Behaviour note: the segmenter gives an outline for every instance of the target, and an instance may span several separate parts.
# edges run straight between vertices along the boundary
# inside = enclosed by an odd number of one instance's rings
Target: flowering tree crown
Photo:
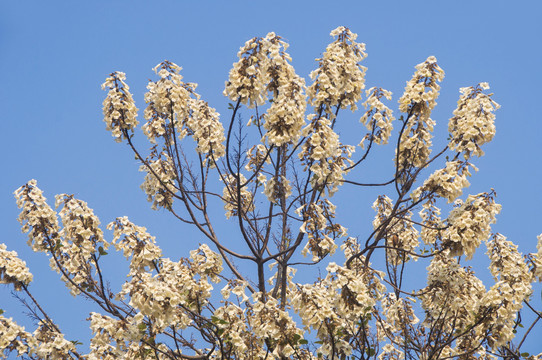
[[[392,92],[375,86],[365,90],[365,47],[349,29],[341,26],[331,32],[333,40],[318,60],[309,85],[294,71],[285,41],[274,33],[251,39],[241,47],[223,91],[231,101],[229,121],[222,123],[217,112],[196,92],[197,84],[184,82],[180,66],[166,60],[154,68],[158,80],[148,82],[142,130],[151,147],[146,153],[137,148],[134,138],[138,113],[124,73],[112,72],[101,87],[108,92],[103,104],[104,120],[115,141],[128,143],[145,174],[141,187],[153,209],[165,209],[172,217],[198,229],[207,241],[176,262],[164,255],[153,235],[123,216],[106,225],[113,238],[107,241],[99,221],[85,202],[67,194],[57,195],[54,211],[33,179],[15,191],[23,232],[28,233],[28,244],[34,251],[45,253],[73,296],[82,296],[102,309],[88,316],[93,335],[86,355],[63,332],[31,293],[32,274],[17,254],[0,243],[0,281],[25,294],[38,326],[32,334],[0,313],[0,359],[12,354],[31,359],[404,359],[443,359],[542,358],[521,352],[521,347],[533,324],[519,341],[513,340],[521,322],[520,312],[526,303],[539,320],[542,314],[529,303],[533,283],[542,280],[542,235],[538,241],[538,252],[522,256],[515,244],[490,229],[501,209],[494,190],[461,198],[475,165],[470,161],[483,155],[482,146],[495,136],[494,113],[499,107],[485,83],[461,89],[457,107],[448,123],[449,141],[445,148],[433,151],[433,113],[445,73],[432,55],[419,65],[398,100],[398,119],[391,109]],[[353,238],[340,222],[332,196],[346,185],[352,192],[376,186],[383,190],[373,203],[375,214],[369,233]],[[394,142],[395,156],[391,173],[382,183],[365,183],[353,176],[377,146]],[[109,288],[100,260],[114,249],[122,253],[129,265],[127,280],[117,292]],[[357,145],[343,144],[337,131],[343,110],[356,111],[360,102],[364,108],[359,121],[365,126]],[[494,283],[488,288],[463,261],[471,259],[484,242]],[[421,289],[411,289],[404,283],[413,260],[427,262],[427,280]],[[230,246],[233,236],[221,233],[213,207],[224,206],[224,221],[233,221],[238,229],[235,246]],[[296,271],[320,268],[320,275],[307,283],[296,280]],[[240,122],[240,112],[250,113],[249,128]],[[437,168],[427,176],[421,176],[428,167]],[[454,204],[444,216],[447,203]]]

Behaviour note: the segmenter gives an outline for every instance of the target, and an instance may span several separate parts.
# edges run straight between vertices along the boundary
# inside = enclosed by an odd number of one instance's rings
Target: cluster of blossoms
[[[373,141],[378,144],[387,144],[393,128],[392,122],[396,119],[392,114],[392,110],[382,103],[381,99],[384,97],[388,100],[391,100],[392,93],[381,88],[373,87],[366,91],[367,100],[363,104],[367,110],[359,121],[364,124],[371,133],[366,136],[371,141]],[[359,146],[363,146],[363,142]]]
[[[444,77],[444,71],[437,65],[437,61],[434,56],[430,56],[425,62],[421,63],[416,66],[416,71],[411,80],[407,82],[404,93],[399,100],[399,110],[407,114],[406,125],[401,136],[400,149],[397,149],[398,174],[411,167],[418,167],[423,166],[428,159],[431,151],[431,142],[433,128],[435,123],[430,117],[432,109],[436,106],[436,100],[439,94],[440,87],[438,83],[442,81]]]
[[[411,253],[419,246],[419,234],[412,221],[412,213],[400,208],[401,216],[396,218],[389,218],[393,210],[393,203],[391,199],[384,195],[377,198],[373,204],[373,209],[377,212],[373,223],[373,228],[379,233],[382,227],[387,228],[386,237],[386,247],[387,259],[392,265],[397,265],[412,259]],[[417,260],[416,256],[413,260]]]
[[[469,195],[465,201],[457,201],[457,207],[451,211],[447,220],[448,225],[442,234],[443,244],[446,248],[450,249],[450,256],[460,256],[464,255],[470,260],[481,243],[486,240],[491,236],[491,224],[496,223],[496,215],[501,211],[501,205],[495,203],[494,198],[494,193],[481,193],[476,195]]]
[[[113,231],[113,238],[112,243],[118,251],[122,251],[125,258],[130,260],[130,270],[129,275],[133,275],[137,273],[154,270],[155,261],[161,257],[162,253],[161,249],[157,246],[154,237],[147,233],[146,228],[138,226],[130,222],[127,217],[120,217],[107,225],[107,229]]]
[[[324,118],[314,119],[303,131],[303,135],[308,138],[303,144],[299,156],[305,166],[310,169],[313,175],[311,181],[313,188],[318,188],[326,186],[330,195],[337,191],[348,171],[348,167],[354,162],[350,159],[355,149],[352,145],[341,145],[338,134],[333,131],[330,120]]]
[[[110,246],[103,238],[103,231],[99,228],[100,222],[93,212],[88,206],[86,202],[74,198],[73,195],[61,194],[56,196],[56,207],[61,206],[59,213],[63,227],[59,234],[62,240],[59,244],[59,252],[56,259],[51,259],[51,266],[63,274],[63,278],[69,273],[70,279],[65,279],[67,285],[75,295],[79,292],[79,287],[92,288],[95,286],[95,282],[92,278],[92,274],[96,259],[95,255],[97,251],[102,252]]]
[[[538,281],[542,282],[542,235],[541,233],[538,237],[537,249],[537,253],[531,254],[531,257],[533,266],[532,271],[533,277],[535,280],[538,279]]]
[[[319,340],[320,346],[316,351],[321,356],[329,356],[333,353],[342,356],[349,356],[356,345],[356,338],[368,333],[367,321],[371,318],[373,308],[382,297],[385,290],[379,279],[384,275],[369,268],[371,264],[365,264],[365,257],[360,257],[349,267],[330,263],[327,268],[327,274],[324,279],[320,279],[314,284],[297,285],[291,292],[291,305],[301,318],[306,330],[316,330],[316,334]],[[353,238],[349,238],[341,247],[347,259],[359,251],[359,245]]]
[[[308,241],[302,252],[304,256],[310,251],[313,257],[312,261],[318,261],[329,254],[333,254],[337,248],[334,239],[345,236],[347,233],[345,228],[339,224],[334,222],[336,206],[331,203],[327,198],[307,205],[297,209],[298,214],[303,214],[303,218],[306,219],[300,227],[300,231],[307,234]]]
[[[253,294],[254,303],[247,307],[247,313],[254,336],[262,340],[262,345],[265,344],[272,350],[272,355],[278,359],[294,355],[298,345],[298,341],[303,337],[303,331],[297,328],[297,324],[289,313],[279,307],[278,300],[271,297],[264,302],[260,300],[262,294],[258,292]]]
[[[441,217],[441,209],[436,206],[434,199],[430,199],[424,203],[423,202],[422,208],[419,212],[419,215],[422,221],[422,225],[420,233],[423,243],[427,245],[436,243],[438,239],[441,240],[441,231],[444,227]]]
[[[485,328],[489,330],[490,334],[488,338],[488,342],[492,348],[496,348],[507,343],[515,337],[514,329],[517,316],[523,305],[523,302],[529,298],[532,292],[532,285],[531,287],[532,276],[527,265],[524,260],[522,254],[518,252],[516,245],[509,241],[502,235],[496,233],[487,244],[487,254],[490,260],[490,264],[489,268],[496,282],[484,296],[483,302],[485,306],[493,310],[486,322]]]
[[[353,112],[357,109],[356,103],[361,99],[363,89],[365,88],[365,76],[366,68],[359,64],[367,55],[365,52],[365,44],[355,42],[357,35],[353,33],[347,28],[340,26],[332,31],[330,35],[338,38],[329,45],[321,58],[315,60],[319,62],[319,67],[310,74],[313,83],[307,90],[311,105],[320,112],[325,112],[326,116],[333,120],[335,116],[332,107],[339,106],[344,109],[350,107]]]
[[[34,251],[45,252],[51,255],[50,264],[51,268],[60,273],[63,280],[74,296],[78,294],[81,288],[87,288],[92,289],[96,284],[92,276],[96,260],[96,253],[101,247],[102,251],[108,246],[99,227],[100,222],[85,202],[76,199],[71,195],[62,194],[57,196],[56,205],[61,207],[59,213],[63,226],[62,231],[58,224],[57,213],[47,204],[42,192],[37,186],[36,181],[32,180],[15,191],[18,205],[22,210],[18,220],[23,224],[23,231],[29,232],[29,243]]]
[[[109,89],[108,94],[103,103],[104,122],[106,123],[106,129],[111,132],[116,141],[119,142],[123,139],[127,139],[127,134],[130,129],[132,131],[138,125],[137,116],[138,109],[136,107],[128,86],[125,82],[126,77],[124,72],[113,72],[102,85],[102,90]]]
[[[253,38],[247,41],[238,53],[239,61],[234,63],[225,86],[224,95],[234,101],[239,101],[251,108],[257,105],[263,105],[267,99],[267,87],[270,82],[268,69],[269,65],[268,49],[270,44],[267,37],[274,37],[274,34],[269,34],[265,39],[259,38]]]
[[[456,331],[468,333],[468,344],[461,339],[457,345],[456,349],[448,348],[449,355],[458,355],[478,348],[483,337],[483,333],[475,326],[485,314],[481,307],[486,290],[481,280],[477,278],[471,270],[461,267],[456,258],[450,256],[449,252],[445,251],[433,257],[428,268],[427,286],[422,290],[421,301],[426,314],[424,325],[430,328],[437,328],[442,329],[442,334],[436,335],[445,338]]]
[[[66,359],[71,358],[76,350],[75,345],[70,341],[66,340],[62,334],[57,331],[52,329],[49,324],[42,322],[39,323],[38,327],[34,333],[26,332],[23,327],[19,326],[10,318],[6,318],[0,315],[0,359],[7,359],[6,352],[11,352],[15,351],[18,357],[22,357],[29,356],[33,359]]]
[[[392,344],[401,344],[408,340],[414,326],[420,322],[414,311],[413,304],[414,300],[407,298],[397,297],[395,293],[387,293],[381,301],[382,310],[380,315],[381,319],[377,323],[378,335],[379,341],[384,341],[388,339],[392,342],[381,355],[383,359],[389,358],[393,359],[389,354],[403,354],[397,350]]]
[[[464,152],[465,159],[469,159],[472,155],[481,156],[484,154],[480,146],[491,141],[495,134],[494,116],[494,111],[501,106],[491,99],[491,94],[487,95],[481,91],[490,89],[488,83],[481,83],[474,87],[466,87],[460,89],[461,94],[457,108],[453,113],[454,116],[450,119],[448,128],[451,135],[449,148],[458,152]]]
[[[0,244],[0,284],[13,284],[15,290],[20,290],[22,285],[28,285],[32,281],[33,277],[28,268],[23,260],[19,259],[15,251],[7,251],[7,246],[4,244]]]
[[[266,130],[265,136],[269,145],[280,146],[297,141],[304,123],[306,101],[304,93],[305,85],[304,80],[295,73],[293,66],[289,63],[292,58],[285,52],[288,46],[280,37],[273,33],[269,33],[265,38],[254,38],[248,41],[238,54],[239,60],[230,72],[229,79],[226,83],[224,94],[234,101],[246,104],[250,107],[263,105],[270,95],[272,99],[272,103],[263,117],[265,121],[263,125]]]
[[[305,86],[304,80],[296,74],[293,67],[289,62],[291,59],[288,54],[284,52],[288,45],[273,33],[269,33],[265,39],[269,42],[268,50],[269,54],[269,59],[268,72],[270,75],[270,81],[267,89],[272,95],[273,102],[264,115],[264,127],[267,131],[266,136],[268,144],[278,146],[289,143],[296,142],[300,135],[304,122],[306,103],[304,92]]]
[[[143,131],[151,143],[156,143],[157,138],[164,138],[166,146],[170,147],[176,142],[175,135],[181,140],[187,135],[191,135],[197,144],[196,150],[200,153],[219,158],[225,154],[224,139],[224,129],[219,119],[219,114],[204,101],[200,97],[195,91],[197,85],[192,83],[185,83],[180,72],[182,68],[172,62],[164,61],[153,68],[160,77],[159,81],[149,83],[147,87],[148,91],[145,95],[147,106],[144,117],[147,121],[143,127]]]
[[[237,184],[237,179],[233,174],[229,174],[223,179],[225,183],[222,198],[224,202],[224,208],[226,211],[226,217],[229,218],[232,216],[239,216],[239,209],[242,214],[255,210],[253,195],[245,186],[239,189],[239,195],[237,192],[239,187],[247,182],[247,179],[241,174],[239,174],[239,182],[242,184]]]
[[[275,204],[284,199],[288,198],[292,193],[291,185],[290,185],[289,181],[286,177],[278,175],[280,176],[275,176],[269,179],[269,180],[265,185],[264,193],[270,202],[275,203]]]
[[[17,220],[21,223],[23,232],[28,233],[28,245],[36,252],[45,252],[49,250],[52,245],[56,245],[59,230],[58,220],[55,212],[47,203],[42,191],[37,186],[36,180],[31,180],[16,190],[14,194],[17,200],[17,206],[22,210]]]
[[[266,351],[259,338],[258,340],[249,327],[245,310],[239,306],[231,303],[228,303],[223,306],[217,308],[212,315],[213,322],[218,329],[218,333],[222,337],[224,344],[221,354],[222,358],[242,358],[245,356],[248,358],[265,358]]]
[[[111,317],[93,312],[89,316],[90,324],[90,328],[94,334],[90,344],[91,353],[87,356],[89,360],[113,360],[121,358],[141,358],[143,353],[150,352],[151,348],[140,344],[140,340],[144,337],[144,330],[146,327],[143,315],[139,313],[121,320],[118,320]]]
[[[158,207],[167,209],[172,206],[174,195],[177,191],[175,184],[176,174],[171,158],[167,154],[163,153],[155,160],[149,159],[146,165],[141,165],[139,170],[146,173],[141,189],[147,194],[147,200],[152,203],[152,209],[157,209]]]
[[[428,195],[437,195],[442,198],[446,199],[450,203],[452,202],[462,195],[463,189],[468,187],[470,184],[466,177],[472,176],[469,170],[469,166],[473,168],[476,172],[477,169],[474,165],[466,161],[455,160],[446,162],[446,167],[442,169],[438,169],[425,180],[424,184],[412,192],[411,196],[413,200],[417,200]]]
[[[37,344],[36,339],[29,333],[24,330],[24,327],[20,326],[14,322],[11,318],[7,318],[1,315],[0,316],[0,359],[4,359],[8,357],[4,355],[5,351],[11,352],[16,351],[17,356],[21,356],[29,353]]]

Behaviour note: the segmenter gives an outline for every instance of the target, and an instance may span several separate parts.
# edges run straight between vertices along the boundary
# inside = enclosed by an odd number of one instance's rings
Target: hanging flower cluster
[[[485,327],[490,333],[488,340],[490,346],[494,349],[508,342],[514,338],[514,330],[517,314],[523,306],[523,302],[529,298],[532,292],[532,288],[531,284],[532,278],[528,267],[523,258],[522,254],[518,252],[516,245],[509,241],[502,234],[496,234],[486,244],[488,249],[487,254],[490,260],[489,268],[496,282],[485,295],[483,301],[485,306],[495,310],[491,312]]]
[[[343,237],[347,235],[347,229],[339,224],[334,222],[336,206],[331,203],[327,198],[310,204],[306,207],[302,207],[297,210],[298,214],[303,214],[303,217],[306,219],[300,227],[300,231],[307,234],[308,241],[302,252],[304,256],[310,251],[313,256],[312,260],[317,262],[329,254],[333,254],[337,248],[334,240],[339,237]]]
[[[296,74],[293,67],[290,63],[291,59],[286,50],[289,45],[274,33],[270,33],[264,38],[254,38],[248,41],[238,54],[239,60],[230,72],[229,79],[226,83],[224,94],[232,100],[240,103],[247,104],[250,108],[264,104],[269,96],[272,100],[271,105],[263,116],[264,120],[263,126],[267,132],[264,137],[269,145],[280,146],[298,141],[304,122],[306,103],[304,92],[305,86],[305,81]]]
[[[171,158],[167,154],[163,153],[154,160],[148,160],[147,164],[141,165],[139,170],[146,173],[141,189],[147,194],[147,200],[152,203],[152,209],[156,210],[158,208],[171,208],[177,189],[175,185],[176,175]]]
[[[145,111],[145,118],[147,122],[142,128],[151,143],[155,144],[158,138],[163,138],[167,147],[171,148],[176,142],[175,135],[180,141],[190,134],[197,145],[196,150],[202,154],[206,154],[206,159],[212,157],[216,159],[224,155],[225,151],[224,143],[225,139],[223,126],[219,120],[219,114],[204,101],[200,97],[195,91],[197,85],[193,83],[186,83],[182,81],[183,77],[180,75],[181,67],[169,61],[165,61],[155,66],[154,71],[161,77],[157,82],[149,82],[147,87],[148,91],[145,95],[145,100],[148,105]],[[210,163],[214,166],[214,160]]]
[[[242,184],[238,184],[235,176],[229,173],[228,176],[224,178],[225,185],[223,190],[223,194],[222,198],[224,202],[224,208],[226,211],[226,217],[229,218],[232,216],[239,216],[239,212],[244,213],[255,210],[253,198],[253,194],[249,191],[248,191],[246,186],[239,189],[239,194],[237,193],[239,185],[245,184],[248,180],[241,174],[239,174],[239,182]]]
[[[130,270],[129,275],[133,275],[136,273],[153,270],[155,263],[162,255],[161,249],[155,244],[155,238],[147,233],[146,228],[138,226],[129,221],[128,217],[120,217],[107,225],[107,230],[113,230],[113,238],[112,243],[118,251],[122,251],[125,258],[130,260]]]
[[[313,174],[311,181],[313,188],[327,187],[329,195],[334,194],[342,183],[343,178],[349,172],[348,167],[354,164],[351,157],[355,150],[354,146],[346,145],[342,145],[339,141],[338,135],[334,132],[328,119],[321,118],[317,120],[313,119],[311,122],[304,130],[304,136],[308,139],[303,143],[301,151],[298,155],[302,162]]]
[[[495,203],[494,198],[494,193],[481,193],[476,195],[469,195],[465,201],[458,202],[458,206],[451,211],[447,220],[448,226],[444,231],[442,237],[444,246],[450,249],[450,256],[457,256],[465,255],[470,260],[481,243],[489,238],[491,234],[491,224],[496,223],[496,215],[501,211],[501,205]]]
[[[21,290],[21,285],[28,285],[32,281],[33,277],[24,261],[20,259],[15,251],[7,251],[7,246],[4,244],[0,244],[0,284],[13,284],[15,290],[17,291]]]
[[[367,110],[359,121],[364,124],[371,133],[366,136],[368,138],[378,144],[387,144],[393,128],[392,122],[396,119],[392,114],[392,110],[382,103],[381,99],[384,97],[388,100],[391,100],[392,93],[381,88],[373,87],[366,91],[367,100],[363,104]]]
[[[473,168],[476,172],[477,169],[474,165],[466,161],[455,160],[446,162],[446,167],[442,169],[437,170],[429,176],[422,186],[413,191],[411,195],[412,199],[417,200],[424,197],[437,195],[442,198],[447,199],[448,203],[452,202],[462,195],[463,189],[471,185],[466,178],[472,176],[469,170],[469,166]]]
[[[270,202],[275,203],[273,204],[278,204],[281,199],[285,199],[289,197],[292,193],[291,185],[286,177],[282,176],[277,176],[269,179],[269,180],[265,185],[264,193]]]
[[[435,123],[430,117],[432,109],[436,106],[436,100],[439,94],[440,86],[438,83],[442,81],[444,77],[444,72],[437,64],[437,59],[433,56],[429,56],[425,62],[421,63],[416,66],[416,71],[411,80],[407,82],[404,93],[399,100],[399,110],[408,115],[404,120],[407,124],[402,132],[396,161],[398,165],[398,174],[411,167],[421,167],[428,159],[431,151],[432,137],[431,133]]]
[[[450,119],[448,127],[451,137],[449,146],[451,150],[464,153],[465,160],[469,158],[473,155],[481,157],[484,153],[480,147],[484,144],[490,142],[493,138],[495,134],[495,127],[494,122],[495,118],[494,111],[500,108],[500,105],[491,99],[492,94],[487,95],[481,91],[490,89],[488,83],[481,83],[474,87],[466,87],[460,89],[461,95],[458,101],[457,109],[453,112],[454,116]]]
[[[393,210],[393,204],[391,198],[385,196],[378,196],[373,204],[373,208],[377,213],[373,222],[373,227],[378,234],[384,226],[386,230],[386,252],[388,261],[393,265],[397,265],[406,262],[411,259],[417,260],[417,257],[411,255],[419,245],[419,234],[412,221],[412,212],[399,209],[402,214],[400,217],[390,218]]]
[[[125,73],[121,72],[113,72],[102,85],[102,90],[109,89],[108,94],[103,103],[104,122],[106,123],[106,130],[110,131],[116,142],[120,142],[123,139],[127,139],[129,129],[132,131],[138,125],[137,116],[138,109],[136,107],[128,86],[125,82],[126,78]]]
[[[357,109],[356,103],[361,99],[363,89],[365,88],[365,76],[366,68],[358,63],[368,56],[365,52],[365,44],[355,42],[357,35],[353,33],[347,28],[340,26],[329,34],[337,39],[329,45],[321,58],[315,60],[319,62],[319,67],[310,74],[313,83],[307,90],[307,94],[311,105],[321,113],[323,111],[329,119],[334,119],[335,116],[332,107],[337,106],[344,109],[350,107],[353,112]]]

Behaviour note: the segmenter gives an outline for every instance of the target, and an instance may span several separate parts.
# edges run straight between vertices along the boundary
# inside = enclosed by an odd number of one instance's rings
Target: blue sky
[[[459,96],[458,88],[487,81],[502,107],[497,113],[497,134],[493,142],[485,147],[486,157],[474,160],[480,171],[471,178],[470,194],[495,188],[503,209],[494,228],[519,245],[522,253],[535,252],[536,236],[541,233],[542,193],[539,187],[542,171],[541,150],[542,124],[539,113],[542,68],[540,43],[542,3],[532,0],[513,3],[506,1],[341,1],[334,5],[327,1],[131,1],[1,1],[0,6],[0,102],[2,110],[0,129],[3,174],[0,178],[0,220],[3,233],[1,241],[26,260],[35,276],[34,290],[71,339],[87,339],[86,321],[88,314],[86,302],[57,294],[67,292],[55,273],[49,272],[47,258],[30,252],[16,219],[18,213],[12,192],[33,177],[52,204],[55,193],[69,193],[88,202],[105,225],[116,217],[127,215],[136,223],[147,227],[170,257],[177,259],[204,239],[162,212],[152,211],[139,187],[142,180],[136,161],[126,145],[115,143],[102,122],[101,106],[105,93],[99,87],[107,75],[116,70],[125,71],[138,108],[144,108],[143,96],[148,79],[154,77],[151,68],[166,58],[182,66],[185,80],[199,84],[198,91],[226,120],[228,100],[222,95],[225,80],[239,48],[247,39],[274,31],[290,43],[289,51],[298,74],[307,77],[330,40],[329,32],[340,25],[349,27],[367,47],[367,86],[380,86],[393,92],[393,109],[416,65],[433,54],[446,72],[434,117],[437,123],[435,145],[445,144],[449,119]],[[346,226],[354,235],[363,235],[370,226],[374,194],[360,193],[355,201],[347,201],[351,195],[336,195]],[[365,180],[388,178],[393,152],[392,147],[382,150],[384,160],[371,162],[358,175]],[[0,287],[0,307],[30,329],[31,321],[20,315],[22,308],[12,300],[6,288]],[[358,123],[359,114],[344,116],[351,124],[342,128],[343,134],[364,133]],[[112,263],[110,269],[121,282],[125,270]],[[532,300],[541,308],[539,284]],[[531,342],[525,350],[535,351],[538,344]],[[140,135],[137,141],[145,147],[144,139]]]

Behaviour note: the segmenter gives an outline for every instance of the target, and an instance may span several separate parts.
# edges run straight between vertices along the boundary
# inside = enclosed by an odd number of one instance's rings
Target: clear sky
[[[444,144],[447,136],[447,124],[459,95],[458,88],[487,81],[502,107],[497,113],[497,134],[493,142],[485,147],[486,156],[473,162],[481,169],[471,179],[471,188],[466,191],[474,194],[494,188],[503,209],[494,228],[519,245],[522,253],[535,252],[536,236],[542,232],[541,150],[542,124],[540,115],[542,70],[542,51],[540,46],[542,1],[417,1],[237,1],[4,1],[0,2],[0,127],[2,166],[0,181],[0,222],[3,233],[0,240],[26,260],[35,278],[32,288],[70,339],[88,339],[86,302],[70,298],[57,274],[48,270],[48,260],[28,249],[16,219],[18,212],[12,192],[33,177],[53,205],[55,193],[69,193],[88,202],[105,225],[116,217],[126,215],[137,224],[147,227],[170,257],[186,256],[203,238],[175,221],[166,213],[152,211],[139,187],[142,180],[136,161],[126,145],[115,143],[102,122],[101,104],[106,93],[99,88],[108,74],[117,70],[125,72],[138,108],[144,108],[143,95],[154,66],[165,58],[182,66],[185,81],[199,83],[198,92],[227,120],[229,102],[222,94],[224,83],[239,48],[247,39],[274,31],[288,41],[296,72],[305,77],[316,67],[315,60],[331,40],[328,32],[340,25],[349,27],[367,47],[367,86],[380,86],[393,92],[393,109],[416,65],[433,54],[446,72],[434,117],[437,123],[435,143]],[[372,220],[369,210],[375,196],[362,195],[347,203],[347,196],[337,198],[347,227],[353,234],[365,234]],[[33,322],[21,315],[22,308],[10,297],[8,289],[0,287],[0,307],[30,330]],[[388,148],[387,168],[378,163],[364,168],[363,179],[388,179],[393,153]],[[352,128],[342,128],[344,133],[361,132],[358,115],[351,117]],[[524,350],[542,352],[539,342],[531,341]],[[532,300],[541,309],[539,284]],[[126,269],[110,268],[121,281]],[[536,333],[542,335],[540,324]]]

